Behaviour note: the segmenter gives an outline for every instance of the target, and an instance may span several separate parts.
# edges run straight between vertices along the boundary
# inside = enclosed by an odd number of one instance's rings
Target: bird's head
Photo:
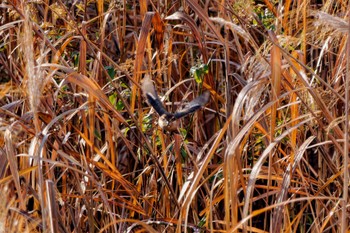
[[[158,124],[162,129],[167,127],[168,125],[169,127],[169,122],[166,115],[164,113],[163,115],[159,117],[158,122]]]
[[[159,127],[166,131],[173,132],[173,131],[177,131],[178,127],[179,127],[178,122],[174,117],[175,116],[167,115],[163,114],[160,118],[159,116],[158,123]]]

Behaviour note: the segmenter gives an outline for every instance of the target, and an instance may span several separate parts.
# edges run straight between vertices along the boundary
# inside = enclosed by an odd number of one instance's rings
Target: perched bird
[[[152,106],[159,115],[158,125],[162,128],[168,130],[171,128],[171,124],[178,119],[186,116],[196,111],[205,105],[209,100],[210,96],[210,92],[206,91],[202,94],[190,102],[183,108],[173,113],[168,112],[165,108],[157,94],[156,90],[151,79],[149,75],[146,75],[142,83],[142,90],[144,95],[147,100],[148,104]]]

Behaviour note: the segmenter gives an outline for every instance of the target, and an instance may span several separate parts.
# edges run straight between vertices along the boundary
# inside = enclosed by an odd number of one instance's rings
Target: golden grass
[[[327,0],[322,5],[312,1],[231,1],[112,1],[58,1],[50,5],[48,1],[6,1],[1,2],[0,33],[0,185],[0,232],[345,232],[349,230],[348,197],[349,111],[349,71],[348,2]],[[140,84],[145,74],[151,75],[164,104],[172,112],[207,89],[211,92],[211,99],[205,108],[179,121],[176,132],[165,132],[156,125],[158,115],[147,104],[141,93]]]

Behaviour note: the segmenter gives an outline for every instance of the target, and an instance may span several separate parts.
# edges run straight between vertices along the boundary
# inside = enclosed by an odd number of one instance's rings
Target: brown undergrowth
[[[348,209],[348,98],[349,49],[348,40],[348,1],[275,1],[101,1],[15,1],[5,0],[1,2],[0,33],[0,190],[3,201],[0,205],[0,232],[346,232],[349,220]],[[166,108],[172,113],[207,89],[212,94],[209,103],[196,113],[179,120],[175,131],[163,131],[157,124],[158,115],[146,103],[140,88],[144,74],[150,75]]]

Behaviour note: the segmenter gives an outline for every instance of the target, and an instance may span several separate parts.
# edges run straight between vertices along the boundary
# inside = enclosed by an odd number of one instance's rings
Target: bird
[[[159,115],[158,124],[162,129],[169,130],[173,127],[172,123],[179,119],[188,115],[198,110],[205,105],[206,105],[209,100],[210,96],[210,92],[206,91],[196,98],[188,103],[184,108],[178,110],[173,113],[167,111],[161,101],[158,95],[151,79],[147,73],[144,78],[142,82],[141,88],[146,99],[148,104],[153,107],[158,114]]]

